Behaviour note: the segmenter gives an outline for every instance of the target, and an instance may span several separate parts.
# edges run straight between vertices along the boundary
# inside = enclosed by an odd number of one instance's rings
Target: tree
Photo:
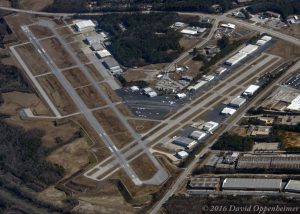
[[[252,138],[248,137],[244,137],[234,134],[224,133],[213,146],[213,149],[220,150],[242,151],[250,151],[252,148],[254,144],[254,142]]]
[[[223,49],[230,45],[230,41],[228,37],[227,36],[223,36],[222,38],[218,40],[217,44],[220,49]]]

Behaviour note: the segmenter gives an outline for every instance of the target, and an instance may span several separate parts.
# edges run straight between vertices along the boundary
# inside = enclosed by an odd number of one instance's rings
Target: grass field
[[[75,64],[75,63],[71,58],[57,38],[50,38],[41,41],[41,44],[57,66],[57,67],[61,68],[65,68],[76,65]]]
[[[50,74],[50,75],[39,77],[37,79],[52,101],[63,115],[67,114],[71,114],[77,112],[77,109],[75,105],[71,99],[62,86],[57,79],[53,74]]]
[[[157,171],[156,167],[154,165],[147,155],[145,154],[143,154],[141,155],[130,162],[130,166],[131,165],[133,169],[141,180],[147,180],[153,177]]]
[[[94,65],[90,64],[89,64],[85,66],[87,67],[86,68],[89,70],[90,74],[94,77],[96,81],[103,81],[104,79],[97,69],[96,69]]]
[[[75,88],[82,86],[88,85],[90,83],[83,73],[79,68],[71,68],[73,69],[64,70],[63,73],[68,81],[70,82],[74,89]]]
[[[117,148],[121,148],[133,140],[133,138],[131,135],[118,118],[110,108],[105,108],[93,112],[93,113],[99,122],[110,137],[116,146]]]
[[[34,75],[44,74],[45,73],[50,72],[50,70],[48,67],[48,66],[43,60],[38,52],[32,44],[26,44],[16,48],[17,51],[29,69],[32,73]]]
[[[88,107],[89,108],[95,108],[100,107],[106,105],[106,104],[102,97],[98,93],[95,88],[91,85],[89,86],[83,87],[76,90],[78,94],[84,102]]]
[[[29,28],[37,38],[42,38],[46,37],[53,36],[53,35],[52,31],[48,28],[43,26],[36,25],[33,25],[29,26]]]
[[[150,130],[161,122],[157,121],[141,120],[135,120],[131,119],[129,120],[128,121],[135,130],[137,132],[141,134],[146,132]]]
[[[117,95],[106,82],[105,83],[101,83],[100,85],[103,90],[105,91],[109,98],[113,103],[121,101],[119,97]]]

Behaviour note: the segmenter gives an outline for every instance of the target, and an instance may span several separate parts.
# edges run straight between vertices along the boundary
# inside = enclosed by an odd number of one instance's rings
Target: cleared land
[[[160,123],[161,122],[156,121],[144,120],[135,120],[132,119],[128,120],[128,121],[133,128],[134,128],[136,132],[141,133],[141,134],[146,132],[150,130],[154,127]]]
[[[281,131],[280,130],[279,135],[283,141],[282,140],[283,148],[295,147],[298,148],[300,147],[300,133],[294,132],[285,131]]]
[[[91,75],[95,78],[96,81],[103,81],[104,79],[97,69],[95,67],[93,64],[90,64],[86,65],[86,67],[89,71]]]
[[[53,35],[52,31],[48,28],[43,26],[36,25],[33,25],[29,26],[29,28],[37,38],[42,38],[46,37],[53,36]]]
[[[77,56],[81,61],[83,63],[88,63],[90,61],[87,57],[83,51],[82,51],[80,46],[81,42],[78,42],[70,44],[71,48],[73,49]]]
[[[102,98],[97,92],[95,88],[91,85],[89,86],[88,86],[76,89],[76,90],[78,94],[84,102],[88,107],[89,108],[95,108],[100,107],[106,105],[105,101]]]
[[[56,65],[60,68],[65,68],[70,67],[75,65],[75,63],[71,58],[64,48],[62,44],[59,42],[57,38],[51,38],[43,40],[42,39],[41,43],[44,48],[53,60]]]
[[[103,90],[104,90],[106,94],[107,94],[109,98],[113,103],[121,101],[120,99],[117,95],[111,88],[107,83],[101,83],[100,85],[102,89]]]
[[[70,28],[67,26],[65,27],[64,27],[57,29],[57,31],[67,42],[71,42],[74,41],[74,35]]]
[[[138,176],[141,180],[147,180],[153,177],[157,171],[156,167],[154,165],[147,155],[145,154],[143,154],[141,155],[132,161],[131,160],[130,164]]]
[[[115,143],[116,147],[121,148],[133,140],[133,138],[126,128],[123,125],[116,115],[113,112],[110,108],[105,108],[93,112],[93,113],[99,122],[110,137],[113,142]]]
[[[26,45],[18,46],[16,49],[19,54],[22,58],[25,63],[32,73],[34,75],[38,75],[50,72],[50,70],[48,67],[48,66],[43,60],[38,52],[32,44],[24,44]]]
[[[124,116],[129,117],[133,117],[134,116],[130,110],[126,107],[127,106],[123,104],[119,104],[115,106],[118,108],[118,109]]]
[[[82,71],[78,68],[74,68],[72,69],[71,69],[63,71],[63,73],[68,81],[70,82],[74,89],[75,88],[82,86],[88,85],[90,83],[85,76]]]
[[[63,115],[67,114],[71,114],[77,112],[77,107],[76,109],[75,105],[71,99],[62,86],[57,79],[53,74],[50,74],[46,76],[38,77],[37,79],[42,86],[44,90],[45,90],[49,97]]]
[[[295,58],[299,56],[300,54],[300,49],[296,46],[290,43],[280,40],[278,41],[277,41],[275,45],[268,49],[267,53],[268,53],[280,56],[285,59],[292,60],[290,59]]]

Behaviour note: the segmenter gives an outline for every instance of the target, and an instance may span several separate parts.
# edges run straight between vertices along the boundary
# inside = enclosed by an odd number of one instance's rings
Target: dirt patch
[[[75,88],[82,86],[88,85],[90,83],[87,79],[85,75],[83,73],[79,68],[74,68],[72,69],[64,70],[63,73],[68,81],[70,82],[74,89]]]
[[[130,69],[128,70],[124,73],[122,75],[128,82],[133,81],[144,80],[147,76],[147,71],[140,70],[136,70]]]
[[[99,81],[99,82],[104,80],[104,79],[100,73],[95,67],[95,66],[91,64],[87,64],[89,65],[86,65],[86,67],[89,71],[92,76],[97,80],[95,81]]]
[[[300,133],[295,132],[283,131],[279,131],[279,136],[280,136],[282,140],[283,148],[295,147],[298,148],[300,147]]]
[[[135,132],[141,133],[139,134],[145,133],[150,130],[161,122],[157,121],[143,120],[133,120],[131,119],[127,121],[131,124],[131,126],[137,131]]]
[[[65,206],[64,205],[64,203],[62,201],[66,199],[66,194],[63,192],[59,190],[52,186],[49,187],[41,192],[40,191],[37,195],[38,199],[44,201],[48,203],[50,202],[56,206],[61,207]]]
[[[66,178],[70,176],[81,169],[82,168],[89,163],[88,153],[87,150],[90,146],[88,144],[84,139],[85,138],[80,138],[75,141],[60,148],[56,150],[47,157],[47,160],[53,163],[55,163],[61,166],[65,169],[65,174],[64,178]]]
[[[50,70],[48,66],[41,57],[37,50],[35,48],[32,44],[27,44],[20,46],[16,47],[16,50],[23,60],[33,75],[38,75],[50,72]]]
[[[39,77],[37,79],[52,101],[63,115],[70,114],[74,113],[78,111],[75,105],[60,83],[54,75],[50,74],[50,75]]]
[[[188,50],[195,46],[195,45],[201,41],[200,39],[195,39],[186,37],[182,37],[179,41],[180,46],[185,50]]]
[[[121,101],[117,94],[115,93],[107,83],[101,83],[100,85],[102,89],[103,90],[105,91],[109,98],[113,103],[118,102],[120,102]]]
[[[129,143],[134,139],[118,118],[110,108],[105,108],[93,112],[93,113],[99,122],[110,137],[111,139],[114,143],[119,149],[123,147]]]
[[[146,180],[150,179],[154,176],[157,171],[156,167],[155,166],[150,159],[146,154],[143,154],[141,155],[130,162],[130,164],[137,175],[141,180]]]
[[[291,60],[296,57],[300,56],[300,49],[296,46],[290,43],[280,40],[278,40],[272,47],[267,50],[267,53],[273,54],[281,57],[288,60]]]
[[[30,26],[29,27],[29,28],[32,32],[37,38],[42,38],[46,37],[53,36],[53,35],[52,31],[48,28],[43,26],[36,25],[32,25]]]
[[[95,108],[100,107],[106,105],[105,101],[102,98],[98,93],[95,88],[91,85],[89,86],[88,86],[76,89],[76,90],[78,94],[84,102],[88,107],[89,108]]]
[[[70,67],[75,65],[75,63],[67,52],[57,38],[50,38],[48,39],[42,40],[41,43],[44,48],[53,60],[57,67],[61,68],[65,68]]]

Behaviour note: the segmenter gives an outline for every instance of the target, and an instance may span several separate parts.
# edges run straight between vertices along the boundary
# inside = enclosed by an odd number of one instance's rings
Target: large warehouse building
[[[250,54],[257,50],[259,48],[257,47],[259,46],[250,44],[248,45],[239,51],[241,53]]]
[[[226,59],[225,64],[231,66],[236,64],[240,61],[246,57],[247,57],[247,54],[246,53],[238,52],[238,53],[231,57],[227,60]]]
[[[300,193],[300,180],[290,180],[286,186],[284,190],[285,190],[285,192]]]
[[[80,32],[83,31],[88,30],[92,30],[97,26],[92,22],[94,21],[88,20],[85,20],[81,21],[75,24],[75,29]]]
[[[280,179],[266,179],[246,178],[226,178],[223,182],[222,189],[224,190],[228,190],[255,191],[279,191],[281,190],[282,180]]]

